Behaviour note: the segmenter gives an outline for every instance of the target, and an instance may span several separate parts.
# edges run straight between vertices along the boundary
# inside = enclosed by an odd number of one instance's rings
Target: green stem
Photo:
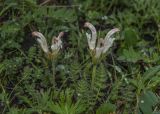
[[[56,85],[55,78],[56,69],[55,64],[55,60],[52,60],[52,69],[53,81],[52,79],[53,83],[53,84],[54,89]]]
[[[93,90],[94,84],[96,73],[96,68],[97,68],[96,64],[94,64],[92,73],[92,77],[91,81],[92,79],[91,86]]]
[[[139,104],[139,97],[140,96],[136,95],[136,103],[135,114],[139,113],[138,112]]]

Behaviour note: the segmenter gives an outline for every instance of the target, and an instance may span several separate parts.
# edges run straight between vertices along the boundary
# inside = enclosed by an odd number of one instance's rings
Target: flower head
[[[36,32],[32,32],[32,36],[35,36],[37,39],[37,41],[40,45],[42,49],[46,54],[51,54],[49,53],[53,54],[54,52],[54,54],[58,52],[62,47],[62,42],[61,37],[62,37],[64,33],[62,32],[59,33],[58,37],[53,37],[52,42],[51,48],[52,52],[52,53],[49,51],[46,39],[43,35],[42,33],[35,31]]]
[[[88,42],[89,47],[91,50],[95,49],[96,43],[97,33],[95,28],[91,23],[87,22],[86,22],[84,26],[85,27],[89,28],[91,30],[91,34],[87,33],[86,34]]]
[[[58,51],[62,48],[62,44],[61,37],[65,34],[62,32],[60,32],[58,36],[59,37],[53,37],[52,39],[52,43],[51,48],[52,52]]]
[[[95,51],[95,57],[98,58],[99,58],[102,53],[106,53],[113,44],[113,43],[115,39],[115,38],[112,37],[112,35],[121,30],[117,29],[119,28],[115,28],[109,31],[104,39],[102,38],[98,39],[97,46],[96,45],[97,33],[95,28],[91,23],[87,22],[86,22],[84,26],[89,28],[91,30],[92,34],[93,35],[86,33],[86,34],[88,42],[89,47],[90,49]]]
[[[121,31],[117,28],[113,28],[115,29],[110,30],[107,34],[104,40],[104,48],[103,53],[104,53],[109,50],[110,47],[112,46],[115,39],[115,38],[112,37],[112,35],[116,34],[114,33]]]
[[[45,53],[49,53],[49,51],[46,39],[43,35],[42,33],[35,31],[36,32],[32,32],[32,36],[35,36],[37,39],[37,41],[40,45],[42,49]]]

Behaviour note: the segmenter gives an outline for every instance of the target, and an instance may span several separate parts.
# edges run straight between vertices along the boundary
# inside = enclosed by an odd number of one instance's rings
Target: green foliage
[[[124,32],[124,37],[125,45],[128,47],[135,46],[138,40],[138,37],[136,32],[130,28],[126,28],[123,32]]]
[[[109,114],[113,112],[115,112],[116,108],[116,106],[110,103],[105,103],[103,104],[97,109],[96,114]]]
[[[122,54],[124,54],[118,58],[121,60],[122,60],[135,63],[136,62],[139,60],[141,60],[141,54],[140,53],[135,51],[131,46],[128,50],[126,49],[124,49]]]
[[[139,105],[140,111],[144,114],[153,114],[153,110],[152,107],[156,105],[158,102],[159,104],[159,100],[155,94],[151,91],[147,91],[143,94],[142,95],[140,98]]]
[[[65,90],[67,91],[62,92],[64,91],[61,92],[59,97],[60,97],[58,102],[55,102],[54,104],[54,102],[49,105],[52,111],[56,113],[57,114],[81,114],[85,110],[83,105],[81,103],[80,105],[80,100],[79,100],[74,103],[73,102],[72,100],[73,96],[73,92],[69,90]]]
[[[0,3],[0,84],[0,112],[3,114],[64,114],[109,114],[113,113],[120,114],[136,113],[143,114],[159,114],[160,108],[159,103],[160,71],[160,39],[159,27],[160,19],[160,4],[159,0],[102,0],[98,1],[92,0],[55,0],[51,1],[43,0],[1,0]],[[120,28],[120,33],[117,37],[112,47],[108,53],[99,59],[94,61],[90,55],[90,50],[89,50],[85,33],[84,23],[88,21],[93,23],[97,29],[99,38],[103,37],[111,28]],[[53,36],[57,36],[60,31],[66,32],[62,39],[63,43],[63,47],[54,63],[54,74],[53,71],[53,65],[40,48],[31,34],[34,31],[39,31],[45,35],[49,45]],[[55,76],[55,84],[53,81],[53,73]]]

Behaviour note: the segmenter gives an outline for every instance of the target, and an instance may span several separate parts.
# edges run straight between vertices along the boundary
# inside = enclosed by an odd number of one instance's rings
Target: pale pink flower
[[[86,34],[88,42],[89,47],[91,50],[95,49],[96,42],[97,34],[95,27],[90,23],[88,22],[86,22],[84,26],[89,28],[91,30],[91,34],[87,33]]]
[[[36,32],[32,32],[32,35],[36,37],[37,39],[37,41],[40,45],[43,51],[47,54],[51,53],[50,52],[48,48],[47,42],[45,37],[44,37],[42,33],[35,31]],[[62,32],[60,32],[58,37],[53,37],[52,42],[51,48],[52,52],[53,53],[57,53],[62,47],[62,42],[61,37],[62,37],[64,33]]]
[[[35,31],[36,32],[32,32],[32,36],[35,36],[37,39],[37,41],[40,45],[42,49],[45,53],[49,53],[49,51],[46,39],[43,35],[42,33]]]
[[[52,52],[57,51],[58,51],[62,48],[62,44],[61,37],[65,34],[62,32],[60,32],[58,36],[59,37],[53,37],[52,42],[51,48]]]
[[[91,30],[91,34],[86,33],[87,38],[89,47],[91,50],[95,50],[95,57],[98,58],[102,55],[100,54],[102,54],[106,53],[113,44],[113,43],[115,39],[115,38],[112,37],[113,33],[114,35],[115,33],[121,31],[117,28],[115,28],[109,31],[104,39],[102,38],[98,39],[97,45],[96,47],[97,33],[95,28],[91,23],[87,22],[85,23],[85,27],[87,27]]]

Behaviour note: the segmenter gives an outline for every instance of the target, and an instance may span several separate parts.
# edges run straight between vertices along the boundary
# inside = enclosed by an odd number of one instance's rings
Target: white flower
[[[84,26],[89,28],[91,30],[92,34],[86,33],[87,38],[89,47],[91,50],[95,49],[96,41],[97,33],[95,28],[91,23],[87,22],[86,22]]]
[[[117,29],[119,28],[115,28],[109,31],[104,39],[102,38],[98,39],[97,46],[96,45],[97,34],[96,31],[95,27],[91,24],[91,23],[87,22],[85,23],[85,27],[87,27],[91,30],[92,34],[92,37],[91,34],[86,33],[87,38],[89,47],[91,50],[95,50],[95,57],[98,58],[99,58],[102,53],[106,53],[113,44],[113,43],[115,39],[115,38],[112,37],[112,35],[121,30]]]
[[[95,52],[96,52],[95,56],[96,58],[100,57],[100,56],[104,49],[103,47],[104,45],[104,39],[102,38],[101,37],[98,41],[97,46]]]
[[[37,39],[37,40],[41,47],[43,51],[47,54],[51,53],[50,52],[48,48],[47,42],[45,37],[44,37],[42,33],[35,31],[36,32],[32,32],[32,35],[38,38]],[[54,53],[56,52],[56,53],[62,48],[62,44],[61,37],[62,37],[64,33],[62,32],[60,32],[58,37],[53,37],[52,42],[51,49],[53,54]]]
[[[117,28],[113,28],[115,29],[110,30],[107,34],[104,40],[105,40],[104,43],[104,48],[103,52],[104,54],[107,50],[108,52],[108,49],[112,46],[115,39],[115,38],[112,37],[113,33],[114,35],[115,33],[121,31]]]
[[[58,36],[59,37],[53,37],[52,42],[51,48],[52,52],[57,51],[58,51],[62,48],[62,44],[61,37],[62,37],[64,33],[62,32],[60,32]]]
[[[37,40],[40,45],[42,49],[45,53],[49,53],[49,51],[46,39],[43,35],[42,33],[38,32],[34,31],[36,32],[32,32],[32,35],[37,37]]]

